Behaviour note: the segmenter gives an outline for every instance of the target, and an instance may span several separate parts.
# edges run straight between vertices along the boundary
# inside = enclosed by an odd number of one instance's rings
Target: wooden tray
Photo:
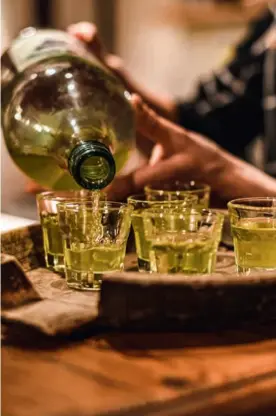
[[[244,277],[238,276],[234,271],[234,258],[232,252],[224,249],[218,253],[218,261],[216,274],[204,276],[165,275],[137,273],[136,268],[136,260],[134,254],[128,254],[126,258],[126,272],[104,276],[101,293],[94,293],[95,298],[92,303],[96,309],[93,318],[93,327],[103,326],[136,330],[178,330],[183,328],[198,329],[213,329],[219,327],[236,327],[249,321],[258,322],[270,321],[276,319],[276,272],[254,274]],[[50,278],[51,272],[45,270],[43,254],[41,229],[39,224],[2,234],[2,253],[15,256],[22,267],[21,273],[41,275],[41,280]],[[16,285],[6,284],[13,277],[14,269],[10,269],[2,264],[2,305],[11,308],[19,304],[13,304],[14,294],[17,290]],[[65,281],[55,274],[55,286],[66,288]],[[38,302],[42,299],[37,295],[36,290],[34,289],[27,301]],[[25,294],[22,299],[23,304],[26,299]]]

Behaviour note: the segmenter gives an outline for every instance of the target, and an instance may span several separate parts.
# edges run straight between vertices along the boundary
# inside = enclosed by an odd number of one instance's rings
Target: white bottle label
[[[85,58],[97,65],[103,68],[103,67],[99,60],[93,55],[89,53],[82,43],[82,42],[65,32],[56,30],[37,30],[34,28],[27,28],[21,32],[20,36],[14,40],[9,50],[9,55],[18,72],[22,72],[28,67],[36,63],[45,59],[69,53]]]

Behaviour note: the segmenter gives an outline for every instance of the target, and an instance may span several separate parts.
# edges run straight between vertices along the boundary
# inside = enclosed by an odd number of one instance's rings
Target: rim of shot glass
[[[95,191],[94,191],[84,190],[69,190],[67,191],[45,191],[37,194],[36,196],[37,204],[41,201],[47,200],[52,201],[63,201],[67,199],[68,201],[90,198],[94,193],[95,195]],[[105,196],[107,195],[104,191],[96,191],[100,193],[100,195]]]
[[[65,261],[65,273],[67,285],[73,289],[84,290],[99,290],[101,283],[101,276],[105,273],[117,272],[123,269],[126,247],[131,221],[131,212],[133,208],[125,203],[109,201],[100,201],[98,205],[89,200],[87,201],[65,201],[58,204],[58,216],[63,242]],[[85,256],[80,270],[76,267],[76,263],[71,263],[70,259],[74,252],[74,248],[72,244],[79,246],[76,250],[91,250],[92,258],[87,261]],[[115,248],[115,253],[116,259],[107,257],[107,246]],[[105,227],[106,223],[102,223],[101,218],[105,217],[111,215],[111,222],[108,221],[109,227]],[[94,222],[93,218],[97,217],[98,213],[101,226],[94,228]],[[101,250],[96,252],[97,254],[95,258],[92,250]],[[110,232],[112,228],[114,235]],[[96,241],[99,236],[100,241]]]
[[[175,230],[175,234],[182,234],[184,230],[193,233],[208,234],[215,242],[216,240],[218,245],[221,240],[221,237],[224,220],[224,216],[222,213],[208,209],[204,209],[200,210],[192,209],[194,210],[185,209],[184,212],[162,212],[157,210],[150,213],[151,210],[146,210],[142,215],[145,230],[148,230],[149,221],[156,220],[168,220],[168,223],[165,222],[164,225],[167,224],[170,229],[171,227],[171,221],[182,221],[188,220],[189,224],[189,229],[179,229]],[[146,231],[146,240],[151,241],[151,233],[155,234],[155,230],[150,227],[148,231]],[[167,229],[166,231],[167,227],[158,229],[157,235],[162,235],[163,232],[172,231]],[[208,228],[198,230],[201,227],[206,226],[207,224]]]
[[[87,201],[63,201],[58,204],[58,211],[64,210],[69,211],[78,211],[79,208],[85,208],[86,210],[93,211],[95,210],[95,205],[93,201],[85,200]],[[101,211],[105,209],[108,209],[108,211],[120,211],[120,210],[132,212],[134,208],[126,203],[125,203],[109,201],[100,201],[98,207],[96,209]]]
[[[146,217],[172,217],[181,219],[186,217],[187,216],[197,215],[201,217],[201,218],[206,216],[209,219],[214,218],[223,222],[224,218],[224,214],[215,210],[205,209],[199,209],[191,208],[187,207],[180,211],[169,211],[171,212],[165,211],[155,210],[154,208],[147,210],[143,215]]]
[[[127,200],[128,204],[134,208],[131,214],[132,223],[132,227],[134,234],[135,244],[137,256],[138,264],[138,268],[140,272],[149,272],[149,256],[147,244],[145,241],[143,224],[139,223],[135,223],[135,218],[143,219],[143,212],[153,208],[160,211],[161,210],[187,209],[191,210],[197,204],[198,200],[197,196],[191,195],[185,195],[185,198],[181,200],[178,199],[174,200],[148,200],[145,193],[140,193],[138,194],[130,195]]]
[[[84,190],[69,190],[53,191],[47,190],[36,195],[37,208],[38,216],[40,217],[43,233],[44,256],[47,267],[58,272],[64,273],[64,256],[61,244],[62,239],[61,230],[54,228],[59,226],[54,223],[50,230],[45,222],[47,221],[53,216],[58,220],[58,205],[63,201],[93,201],[93,196],[92,191]],[[107,195],[103,192],[99,195],[100,201],[105,201]],[[49,236],[54,234],[55,242]],[[55,221],[53,219],[49,221]]]
[[[211,187],[207,184],[202,182],[192,181],[187,182],[181,181],[175,181],[157,185],[148,185],[144,187],[145,194],[166,195],[175,194],[179,195],[192,194],[196,194],[199,192],[211,192]],[[169,188],[179,187],[181,189],[169,189]],[[184,189],[187,187],[191,187],[192,188]]]
[[[194,204],[196,205],[198,201],[197,197],[193,195],[188,195],[186,196],[188,197],[183,200],[158,200],[156,201],[152,200],[148,200],[147,197],[146,193],[142,193],[138,194],[130,195],[127,199],[127,203],[132,205],[139,204],[144,204],[149,206],[156,205],[168,204],[179,205],[184,204],[185,202],[189,203]]]
[[[241,198],[233,200],[228,203],[228,207],[233,237],[234,243],[234,248],[237,272],[242,275],[247,275],[255,271],[262,271],[275,270],[275,249],[273,245],[276,228],[276,197],[253,197],[249,198]],[[268,224],[268,228],[263,225]]]
[[[237,209],[245,210],[256,212],[264,212],[268,211],[276,213],[276,197],[253,197],[249,198],[240,198],[229,201],[227,205],[229,211]],[[270,203],[274,203],[271,206]]]
[[[218,212],[207,209],[197,210],[185,210],[181,213],[177,212],[167,213],[155,211],[153,213],[148,210],[143,214],[144,227],[146,231],[145,238],[150,247],[151,254],[149,260],[149,266],[150,272],[165,273],[169,273],[201,274],[212,273],[215,269],[217,251],[221,238],[224,216],[223,214]],[[189,250],[191,256],[188,261],[184,254],[184,264],[178,262],[183,253],[187,253],[187,248],[186,243],[196,242],[199,241],[200,247],[206,242],[208,249],[208,254],[207,263],[202,264],[203,259],[197,264],[194,263],[194,258]],[[178,260],[172,264],[167,256],[174,256],[174,248]],[[161,250],[158,255],[155,252],[159,247]],[[184,246],[180,246],[183,240]],[[162,257],[166,259],[166,261],[162,261]],[[178,244],[180,244],[178,252]]]

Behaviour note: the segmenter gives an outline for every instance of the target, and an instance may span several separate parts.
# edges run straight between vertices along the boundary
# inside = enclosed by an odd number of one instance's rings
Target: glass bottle
[[[121,83],[109,70],[105,68],[95,56],[88,51],[84,44],[65,32],[54,30],[40,30],[33,28],[25,28],[1,57],[2,113],[2,127],[7,148],[13,160],[22,171],[42,186],[56,190],[76,189],[80,187],[88,189],[101,189],[108,185],[124,165],[134,144],[134,115],[130,102],[130,96]]]

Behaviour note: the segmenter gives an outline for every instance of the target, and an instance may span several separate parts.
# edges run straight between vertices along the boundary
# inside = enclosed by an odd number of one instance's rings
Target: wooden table
[[[90,326],[86,333],[78,331],[73,339],[58,340],[27,333],[24,327],[24,344],[7,339],[2,342],[2,416],[87,416],[104,415],[137,416],[233,416],[276,416],[276,324],[257,325],[252,316],[258,316],[259,320],[273,317],[274,294],[268,298],[264,282],[250,294],[255,297],[256,309],[261,308],[259,315],[251,315],[252,328],[239,321],[240,329],[216,332],[142,333],[99,332],[102,327]],[[37,227],[30,230],[19,230],[16,238],[1,240],[7,254],[16,255],[22,243],[21,261],[25,259],[27,250],[30,262],[23,261],[27,271],[31,268],[31,259],[38,258],[41,229]],[[131,301],[135,308],[130,312],[137,318],[137,297],[152,300],[153,295],[158,300],[156,286],[147,286],[149,291],[125,291],[129,298],[121,297],[120,304],[113,302],[113,306],[118,313],[119,305],[128,306]],[[122,293],[122,286],[116,286],[106,280],[102,287],[102,315],[106,314],[105,303],[109,305]],[[223,302],[221,288],[207,294],[209,300],[212,292],[215,303],[217,292],[220,299],[215,310],[220,311],[219,305],[234,307],[227,296]],[[243,307],[242,301],[249,303],[249,292],[243,288],[239,311]],[[207,309],[212,312],[212,304],[208,303],[199,315],[202,320],[208,316]],[[263,293],[268,304],[256,301],[256,289],[258,294]],[[193,292],[189,290],[185,297],[176,300],[189,303]],[[207,320],[215,327],[215,314]],[[34,253],[30,256],[31,238]],[[238,291],[230,291],[232,297],[237,295]],[[182,308],[184,315],[189,309]],[[245,307],[245,319],[248,311]],[[266,311],[272,311],[268,316]]]
[[[230,331],[213,334],[186,333],[154,334],[122,334],[118,333],[104,334],[70,342],[45,341],[30,339],[28,345],[19,347],[4,345],[2,349],[2,416],[82,416],[103,415],[148,416],[213,415],[217,416],[240,415],[268,416],[276,414],[276,325],[242,331]]]

